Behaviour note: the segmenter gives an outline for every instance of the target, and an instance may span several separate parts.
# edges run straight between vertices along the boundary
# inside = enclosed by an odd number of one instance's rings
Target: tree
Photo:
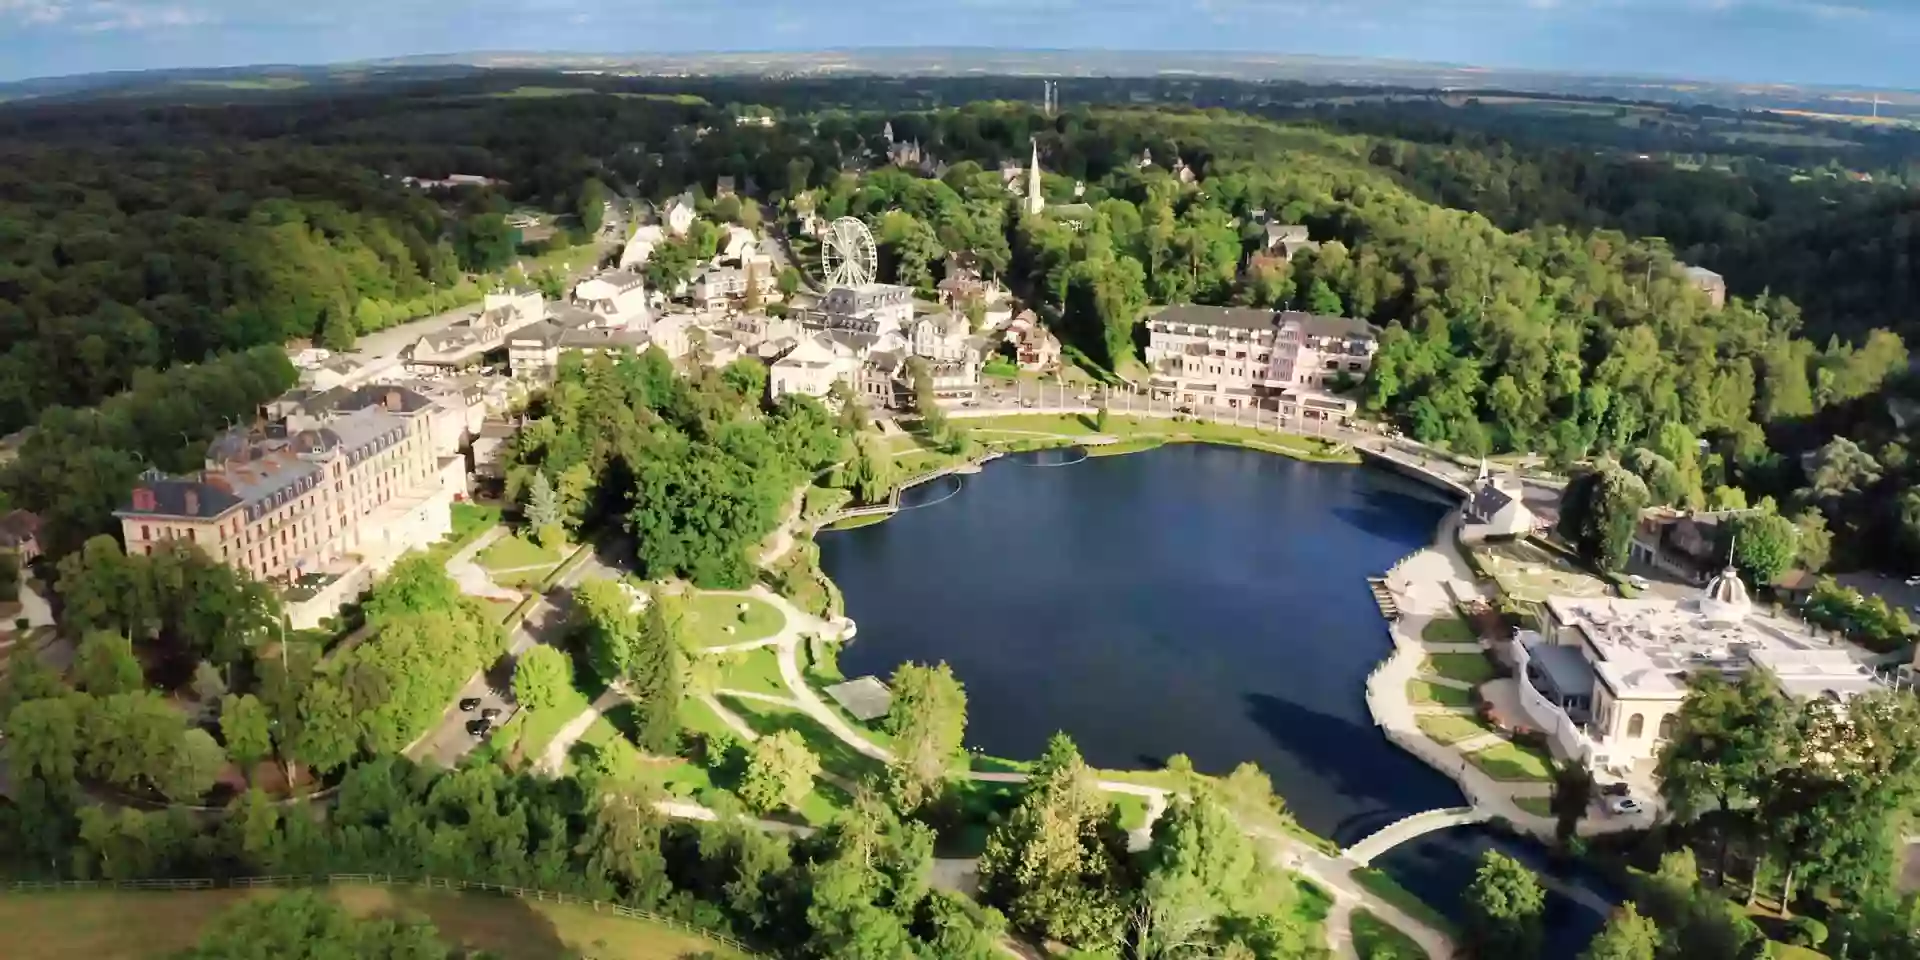
[[[159,787],[174,759],[185,727],[183,715],[157,693],[144,691],[91,699],[81,721],[84,763],[89,775],[124,789]]]
[[[347,957],[417,960],[443,960],[450,955],[445,945],[438,941],[433,927],[423,922],[355,918],[341,906],[321,894],[297,890],[278,897],[242,901],[219,916],[197,946],[183,954],[186,960],[252,960],[269,957],[279,960],[336,960]]]
[[[1787,699],[1762,671],[1751,671],[1734,685],[1709,672],[1696,675],[1678,713],[1673,735],[1661,752],[1657,762],[1662,798],[1675,817],[1683,822],[1697,818],[1712,803],[1724,822],[1738,810],[1752,812],[1754,804],[1771,793],[1770,785],[1786,766],[1793,748],[1792,707]],[[1727,853],[1726,830],[1721,831],[1720,872],[1724,873]]]
[[[570,658],[561,650],[548,644],[537,644],[517,658],[513,678],[513,690],[516,700],[524,707],[534,710],[548,709],[560,703],[564,695],[572,686],[572,666]]]
[[[628,673],[629,691],[638,703],[635,743],[644,751],[660,756],[672,756],[679,747],[679,708],[685,685],[685,665],[676,617],[670,619],[669,608],[673,600],[665,595],[656,595],[644,611],[632,663]]]
[[[528,485],[524,514],[528,527],[537,532],[561,523],[561,513],[556,492],[544,471],[536,471]]]
[[[227,754],[207,731],[196,728],[183,731],[171,756],[154,783],[161,793],[176,802],[187,802],[199,798],[212,788],[228,761]]]
[[[744,283],[743,306],[744,311],[751,313],[759,311],[762,306],[762,296],[759,269],[756,263],[749,261],[744,270]]]
[[[893,696],[886,720],[887,730],[893,734],[895,759],[889,768],[889,780],[893,795],[901,810],[910,812],[940,795],[955,758],[961,754],[966,724],[966,700],[963,688],[945,662],[932,667],[907,662],[895,671],[891,684]]]
[[[979,862],[983,900],[1002,909],[1016,928],[1089,950],[1111,948],[1120,935],[1124,909],[1116,896],[1125,837],[1105,832],[1107,805],[1094,788],[1093,778],[1070,739],[1056,733],[1033,772],[1018,806],[1005,823],[991,831]]]
[[[1582,955],[1582,960],[1656,960],[1661,942],[1660,931],[1651,920],[1641,916],[1633,903],[1628,903],[1616,910]]]
[[[252,694],[229,695],[221,699],[220,728],[226,742],[227,752],[250,780],[254,767],[272,754],[273,744],[271,733],[272,717],[267,707]]]
[[[802,285],[802,278],[800,272],[791,265],[782,268],[777,277],[776,284],[779,291],[784,299],[791,299]]]
[[[65,696],[33,700],[20,704],[6,718],[6,740],[0,746],[15,778],[38,778],[49,787],[62,792],[72,787],[79,768],[79,761],[83,745],[80,724],[86,699],[77,697]]]
[[[1799,549],[1799,533],[1793,522],[1773,511],[1771,502],[1766,502],[1759,512],[1733,517],[1728,529],[1732,538],[1734,565],[1756,585],[1770,585],[1793,568]]]
[[[356,755],[361,731],[351,699],[336,683],[318,679],[306,689],[300,699],[300,723],[298,733],[290,745],[290,757],[322,773],[330,772],[346,764]]]
[[[1572,478],[1563,495],[1559,529],[1585,557],[1607,570],[1619,570],[1625,565],[1632,537],[1641,512],[1649,502],[1646,485],[1637,477],[1612,462],[1602,462],[1593,469]]]
[[[631,611],[635,599],[615,580],[588,580],[576,590],[573,631],[586,653],[588,663],[603,682],[612,683],[629,676],[637,657],[641,642],[640,619]]]
[[[1474,880],[1463,894],[1466,915],[1464,932],[1468,947],[1479,957],[1533,957],[1539,955],[1543,931],[1544,892],[1532,872],[1519,862],[1495,850],[1488,850],[1482,857]]]
[[[747,770],[739,788],[740,796],[752,810],[763,813],[782,808],[797,810],[812,788],[812,780],[820,771],[819,761],[808,749],[803,739],[793,730],[782,730],[755,740],[748,752]]]
[[[908,364],[913,396],[914,411],[920,416],[923,433],[937,442],[943,441],[947,436],[948,424],[945,413],[939,405],[930,364],[926,359],[916,356],[909,359]]]
[[[1550,805],[1556,820],[1556,839],[1565,847],[1575,835],[1579,821],[1585,816],[1593,800],[1595,789],[1594,778],[1583,763],[1568,763],[1559,767],[1556,772]]]
[[[877,435],[870,432],[861,432],[855,440],[855,453],[847,474],[847,485],[858,503],[871,504],[880,503],[892,493],[894,474],[892,458]]]
[[[78,686],[87,692],[102,697],[120,693],[131,693],[143,689],[145,682],[140,663],[133,653],[131,642],[124,636],[103,630],[88,632],[81,642],[75,656],[74,673]]]
[[[1231,955],[1235,942],[1259,956],[1308,956],[1315,950],[1315,931],[1304,927],[1287,914],[1295,893],[1267,864],[1266,858],[1211,787],[1198,786],[1191,797],[1176,798],[1154,826],[1146,875],[1134,919],[1136,955],[1147,958]],[[1249,927],[1260,930],[1258,937],[1248,937]]]
[[[1328,285],[1324,279],[1316,277],[1310,285],[1306,299],[1306,309],[1313,314],[1324,316],[1340,316],[1344,314],[1344,306],[1340,298]]]
[[[1807,508],[1794,516],[1792,520],[1797,532],[1797,559],[1800,565],[1813,572],[1819,572],[1825,569],[1831,556],[1832,535],[1827,526],[1825,517],[1817,509]]]

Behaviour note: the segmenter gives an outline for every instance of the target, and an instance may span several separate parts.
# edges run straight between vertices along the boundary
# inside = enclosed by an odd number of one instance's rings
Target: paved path
[[[511,533],[506,525],[496,525],[449,559],[444,566],[463,594],[488,599],[494,599],[518,603],[524,594],[500,586],[491,579],[491,574],[475,562],[475,558],[489,546]]]
[[[722,688],[715,690],[716,694],[742,699],[760,701],[789,707],[798,708],[802,705],[792,697],[760,692]]]
[[[758,733],[740,717],[728,708],[713,694],[703,694],[699,697],[735,735],[748,742],[758,740]]]
[[[562,772],[567,755],[574,744],[604,713],[628,699],[624,691],[616,686],[610,686],[583,711],[560,729],[549,743],[540,761],[539,768],[551,775],[557,776]]]

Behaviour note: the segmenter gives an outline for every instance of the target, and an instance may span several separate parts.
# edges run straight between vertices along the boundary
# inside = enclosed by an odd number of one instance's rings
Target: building
[[[619,269],[625,271],[636,271],[648,262],[654,249],[666,240],[665,228],[657,224],[648,224],[638,228],[623,248],[618,265]]]
[[[1007,327],[1007,336],[1014,346],[1017,366],[1024,371],[1043,371],[1052,369],[1059,364],[1062,356],[1062,345],[1056,336],[1040,324],[1031,310],[1024,310],[1013,318]]]
[[[1284,415],[1318,419],[1345,418],[1355,411],[1354,401],[1331,392],[1335,386],[1365,377],[1377,348],[1376,330],[1365,321],[1288,311],[1187,305],[1166,308],[1148,319],[1149,343],[1145,357],[1153,374],[1150,384],[1156,395],[1169,397],[1182,406],[1274,409]]]
[[[900,331],[911,322],[914,314],[913,291],[908,287],[875,283],[856,288],[837,287],[827,292],[814,309],[801,312],[800,317],[803,326],[813,329],[843,329],[883,336]]]
[[[1737,573],[1728,567],[1690,600],[1550,597],[1545,603],[1540,631],[1517,631],[1511,645],[1522,710],[1547,733],[1560,756],[1621,775],[1649,771],[1662,745],[1673,736],[1690,679],[1699,674],[1716,673],[1732,680],[1754,669],[1767,671],[1786,693],[1801,699],[1824,698],[1840,701],[1876,688],[1881,682],[1848,648],[1809,636],[1804,625],[1757,614]]]
[[[326,413],[290,412],[282,419],[226,432],[210,444],[203,471],[173,478],[149,470],[117,513],[128,552],[150,554],[155,546],[175,539],[196,543],[210,556],[264,581],[287,584],[290,611],[296,626],[316,625],[407,550],[436,542],[451,531],[450,505],[465,489],[465,459],[437,457],[432,435],[436,405],[416,392],[390,386],[366,388]]]
[[[1688,283],[1707,295],[1714,308],[1724,307],[1727,296],[1727,288],[1725,280],[1720,274],[1702,267],[1682,265],[1682,274]]]
[[[1683,512],[1657,507],[1641,516],[1629,545],[1629,559],[1697,584],[1706,582],[1723,564],[1728,549],[1723,521],[1752,511],[1748,510]]]
[[[1523,486],[1518,476],[1494,475],[1483,458],[1478,477],[1471,489],[1465,512],[1466,527],[1462,531],[1463,538],[1474,541],[1490,538],[1524,537],[1532,533],[1537,524],[1535,516],[1523,502]]]
[[[1045,204],[1043,193],[1042,178],[1039,160],[1037,138],[1032,140],[1032,153],[1024,190],[1025,208],[1028,215],[1039,215]]]
[[[695,204],[691,191],[672,198],[667,204],[662,219],[668,230],[675,236],[684,236],[690,228],[696,216]]]
[[[750,283],[763,300],[778,299],[777,277],[770,258],[765,256],[751,256],[742,266],[710,266],[691,282],[689,294],[693,304],[700,310],[710,310],[745,297]]]
[[[540,292],[529,288],[486,294],[480,314],[423,336],[400,351],[400,357],[409,370],[416,373],[463,366],[479,359],[481,355],[503,346],[512,332],[543,320],[546,313],[544,300]]]
[[[576,285],[573,292],[573,303],[616,324],[643,324],[649,319],[649,301],[644,275],[638,271],[618,270],[599,274]]]
[[[37,537],[41,522],[37,514],[21,509],[15,509],[0,516],[0,552],[11,554],[21,566],[31,562],[40,555],[41,550]]]
[[[815,333],[800,339],[796,345],[769,365],[768,391],[770,399],[777,400],[786,394],[800,394],[816,398],[826,398],[835,382],[844,381],[854,387],[862,364],[858,349],[840,339],[821,333]]]
[[[1265,253],[1284,262],[1290,262],[1297,253],[1304,250],[1318,250],[1319,244],[1311,239],[1309,229],[1302,225],[1269,223],[1264,225]]]
[[[555,308],[553,319],[524,329],[515,334],[508,343],[509,368],[514,377],[521,380],[544,381],[553,377],[561,355],[570,351],[578,351],[591,355],[636,355],[656,345],[674,359],[688,353],[688,321],[682,315],[668,315],[649,320],[645,314],[633,319],[623,319],[572,306]]]
[[[959,361],[970,355],[978,357],[985,340],[972,337],[969,321],[955,310],[924,315],[913,321],[906,332],[913,354],[933,361]]]
[[[743,266],[750,260],[761,259],[757,257],[759,242],[753,230],[739,226],[730,226],[717,258],[720,262],[728,262]]]

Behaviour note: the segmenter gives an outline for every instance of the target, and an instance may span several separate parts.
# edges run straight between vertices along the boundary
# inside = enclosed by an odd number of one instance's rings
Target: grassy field
[[[1422,631],[1422,639],[1427,642],[1448,643],[1475,642],[1479,639],[1472,626],[1459,617],[1442,617],[1430,621]]]
[[[1079,436],[1103,433],[1127,442],[1157,438],[1163,442],[1212,442],[1253,448],[1309,460],[1356,463],[1358,456],[1350,452],[1333,454],[1333,445],[1316,438],[1207,421],[1177,421],[1165,418],[1109,416],[1105,431],[1096,431],[1092,416],[1039,414],[1015,415],[956,420],[975,431],[990,431],[1008,436],[1039,433]]]
[[[791,695],[781,676],[777,654],[773,649],[764,647],[752,650],[718,655],[724,659],[718,685],[722,688],[784,696]]]
[[[1523,810],[1529,813],[1544,817],[1553,816],[1552,803],[1551,798],[1541,797],[1515,797],[1514,802]]]
[[[490,571],[496,571],[545,565],[550,567],[559,563],[563,555],[558,551],[550,550],[516,533],[500,539],[487,547],[478,558],[479,565]]]
[[[624,919],[582,907],[530,902],[492,895],[408,888],[339,886],[327,892],[352,911],[361,915],[422,914],[435,924],[443,940],[466,951],[483,951],[502,960],[545,960],[569,954],[584,954],[605,960],[674,960],[706,953],[720,960],[739,960],[743,956],[710,940],[643,921]],[[84,891],[0,896],[0,928],[7,931],[7,955],[47,960],[159,960],[194,945],[208,923],[224,909],[247,898],[279,896],[279,891],[213,891],[173,892]]]
[[[1363,908],[1356,908],[1350,917],[1350,934],[1355,951],[1362,960],[1425,960],[1427,953],[1410,937]]]
[[[1468,759],[1494,779],[1506,781],[1530,781],[1549,780],[1552,776],[1552,762],[1546,754],[1536,748],[1526,747],[1510,742],[1504,742],[1468,754]]]
[[[308,81],[292,77],[276,76],[219,80],[200,79],[180,81],[185,86],[218,89],[253,91],[281,91],[299,89],[309,86]]]
[[[1428,654],[1421,672],[1476,685],[1489,681],[1498,674],[1495,668],[1485,655],[1477,653]]]
[[[699,594],[683,601],[682,629],[691,640],[703,648],[763,640],[776,634],[785,627],[785,618],[773,605],[754,597],[716,594]]]
[[[1472,692],[1415,679],[1408,682],[1407,689],[1409,700],[1415,704],[1424,704],[1465,707],[1472,705]]]
[[[837,775],[856,782],[869,775],[880,773],[883,768],[882,763],[856,751],[810,716],[800,710],[764,702],[728,698],[725,704],[759,734],[763,736],[782,730],[792,730],[799,734],[820,762],[823,772]]]
[[[1494,728],[1473,716],[1457,714],[1422,714],[1416,718],[1419,729],[1429,737],[1442,744],[1453,744],[1494,732]]]
[[[1451,935],[1457,931],[1456,925],[1447,917],[1425,901],[1402,886],[1388,874],[1376,868],[1356,868],[1351,873],[1352,879],[1361,886],[1399,909],[1414,919]]]

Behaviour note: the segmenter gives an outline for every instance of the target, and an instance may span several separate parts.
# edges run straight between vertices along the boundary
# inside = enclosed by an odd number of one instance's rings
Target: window
[[[1661,718],[1657,726],[1657,737],[1661,740],[1668,740],[1672,738],[1676,724],[1676,714],[1667,714]]]
[[[1642,736],[1644,731],[1644,715],[1637,713],[1631,715],[1628,721],[1626,733],[1626,737],[1635,738]]]

